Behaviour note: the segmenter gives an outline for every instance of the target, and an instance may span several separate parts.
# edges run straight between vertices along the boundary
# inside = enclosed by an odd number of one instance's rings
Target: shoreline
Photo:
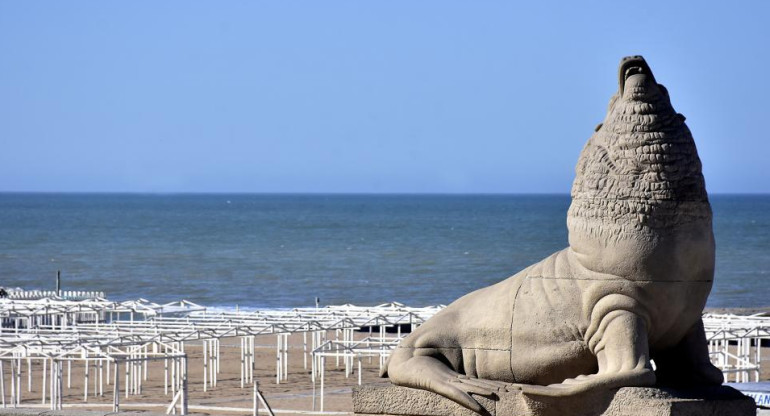
[[[705,307],[703,313],[718,314],[727,314],[747,316],[751,315],[770,316],[770,306],[763,307]]]

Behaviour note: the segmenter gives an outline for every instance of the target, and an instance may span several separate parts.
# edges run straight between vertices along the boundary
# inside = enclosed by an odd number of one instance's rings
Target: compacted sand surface
[[[186,342],[185,350],[188,356],[188,387],[190,414],[252,414],[253,386],[240,387],[240,338],[227,338],[221,340],[221,358],[217,386],[203,391],[203,353],[201,344],[196,342]],[[290,336],[288,379],[276,385],[276,336],[260,336],[256,338],[254,376],[263,395],[277,414],[302,414],[313,411],[313,389],[309,358],[307,370],[303,366],[302,334]],[[148,365],[148,379],[142,383],[142,394],[125,397],[123,366],[121,366],[121,410],[164,412],[172,399],[170,388],[168,395],[164,394],[164,361],[151,361]],[[326,358],[324,411],[352,413],[352,387],[358,384],[357,371],[346,378],[342,361],[337,368],[334,358]],[[93,369],[89,389],[88,402],[83,401],[84,367],[82,362],[75,362],[72,367],[71,388],[66,388],[66,366],[63,375],[63,409],[90,409],[105,411],[111,410],[113,386],[104,384],[104,396],[93,395]],[[39,361],[32,364],[32,391],[28,391],[27,364],[22,362],[22,407],[41,406],[42,369]],[[378,383],[387,384],[388,380],[379,378],[378,358],[362,358],[362,380],[364,384]],[[761,381],[770,379],[770,348],[763,348],[763,370],[760,376]],[[10,385],[9,364],[5,362],[4,381],[6,393],[6,403],[10,404]],[[316,386],[316,410],[320,409],[319,382]],[[228,408],[241,408],[244,410],[204,409],[197,406]],[[150,408],[147,404],[157,405]]]
[[[186,343],[185,350],[188,356],[188,388],[190,412],[205,414],[252,414],[253,388],[249,385],[242,389],[240,385],[240,338],[226,338],[221,341],[220,373],[217,378],[217,386],[203,391],[203,351],[200,343]],[[276,385],[276,336],[257,336],[256,343],[254,378],[259,384],[259,388],[272,408],[283,414],[302,414],[282,411],[291,410],[307,412],[313,409],[313,384],[311,380],[310,359],[306,370],[303,364],[302,335],[291,335],[290,339],[288,379]],[[168,395],[164,394],[164,361],[151,361],[148,365],[148,379],[142,383],[142,394],[125,397],[125,378],[121,372],[121,410],[145,410],[155,412],[164,411],[172,399],[170,388]],[[325,368],[324,411],[352,412],[352,401],[351,390],[358,382],[357,371],[346,378],[343,363],[337,368],[334,358],[327,358]],[[66,387],[66,366],[63,375],[63,408],[88,409],[84,405],[112,404],[112,385],[104,385],[104,396],[93,396],[93,366],[91,372],[88,403],[83,400],[84,368],[82,363],[76,362],[72,364],[71,388]],[[22,362],[22,407],[41,404],[42,371],[40,362],[33,362],[32,372],[33,376],[32,391],[28,391],[27,374],[27,364]],[[387,383],[387,380],[378,377],[379,369],[378,358],[362,358],[362,383]],[[237,407],[244,408],[242,412],[233,411],[201,410],[195,406]],[[6,363],[5,374],[6,402],[10,404],[10,372]],[[157,407],[132,407],[131,404],[157,404]],[[99,410],[110,410],[108,406],[93,406]],[[320,403],[317,395],[316,410]],[[317,383],[317,394],[320,387]]]

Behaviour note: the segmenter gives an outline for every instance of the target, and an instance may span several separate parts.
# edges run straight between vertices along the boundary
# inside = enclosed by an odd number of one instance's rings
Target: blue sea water
[[[325,195],[173,194],[0,194],[0,286],[54,289],[56,269],[62,270],[63,290],[104,290],[110,298],[121,300],[143,297],[158,302],[186,299],[212,306],[273,307],[311,306],[317,296],[323,304],[376,304],[395,300],[413,306],[445,304],[470,291],[497,282],[567,245],[566,212],[570,202],[569,195]],[[713,306],[770,306],[770,195],[711,195],[717,248],[716,280],[708,305]]]

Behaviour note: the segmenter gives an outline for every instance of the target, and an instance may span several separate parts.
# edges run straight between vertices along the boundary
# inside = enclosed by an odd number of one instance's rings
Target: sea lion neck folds
[[[572,202],[567,217],[570,245],[586,267],[598,272],[612,273],[635,278],[671,280],[681,271],[679,267],[662,270],[651,264],[664,256],[679,258],[678,250],[688,260],[708,263],[713,254],[713,238],[711,234],[711,212],[695,144],[682,116],[673,109],[666,88],[657,83],[651,70],[642,57],[634,56],[622,60],[619,69],[619,90],[612,100],[602,127],[592,135],[579,157],[572,189]],[[693,234],[682,242],[682,237],[689,228]],[[692,251],[705,254],[705,258],[694,258]]]
[[[590,137],[579,157],[567,218],[570,246],[498,283],[459,298],[401,342],[384,369],[394,383],[437,392],[479,413],[483,410],[471,394],[490,395],[500,389],[521,389],[527,394],[555,396],[576,394],[589,390],[627,386],[721,384],[723,375],[709,361],[700,315],[712,285],[714,266],[714,245],[709,204],[696,147],[682,116],[673,110],[666,88],[658,84],[648,64],[640,55],[622,59],[618,71],[618,92],[612,97],[605,120]]]

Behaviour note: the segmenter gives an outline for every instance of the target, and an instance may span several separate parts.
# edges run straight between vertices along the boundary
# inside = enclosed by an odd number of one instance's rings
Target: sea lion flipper
[[[640,316],[630,311],[621,309],[608,312],[599,322],[595,335],[589,342],[597,358],[599,368],[597,374],[583,375],[564,380],[562,383],[545,386],[523,384],[519,386],[525,394],[556,397],[574,395],[596,389],[608,389],[626,386],[650,386],[655,384],[656,378],[649,359],[649,352],[646,322]]]
[[[656,364],[656,374],[659,384],[673,386],[696,385],[720,385],[724,380],[723,373],[711,363],[704,331],[702,319],[698,320],[679,343],[675,347],[656,353],[653,357]]]
[[[470,379],[454,371],[448,367],[440,360],[428,355],[415,355],[408,349],[402,348],[394,351],[388,367],[388,374],[391,380],[398,385],[432,391],[448,398],[473,411],[484,415],[489,413],[470,395],[475,394],[483,396],[494,396],[495,392],[491,387],[474,379]]]

